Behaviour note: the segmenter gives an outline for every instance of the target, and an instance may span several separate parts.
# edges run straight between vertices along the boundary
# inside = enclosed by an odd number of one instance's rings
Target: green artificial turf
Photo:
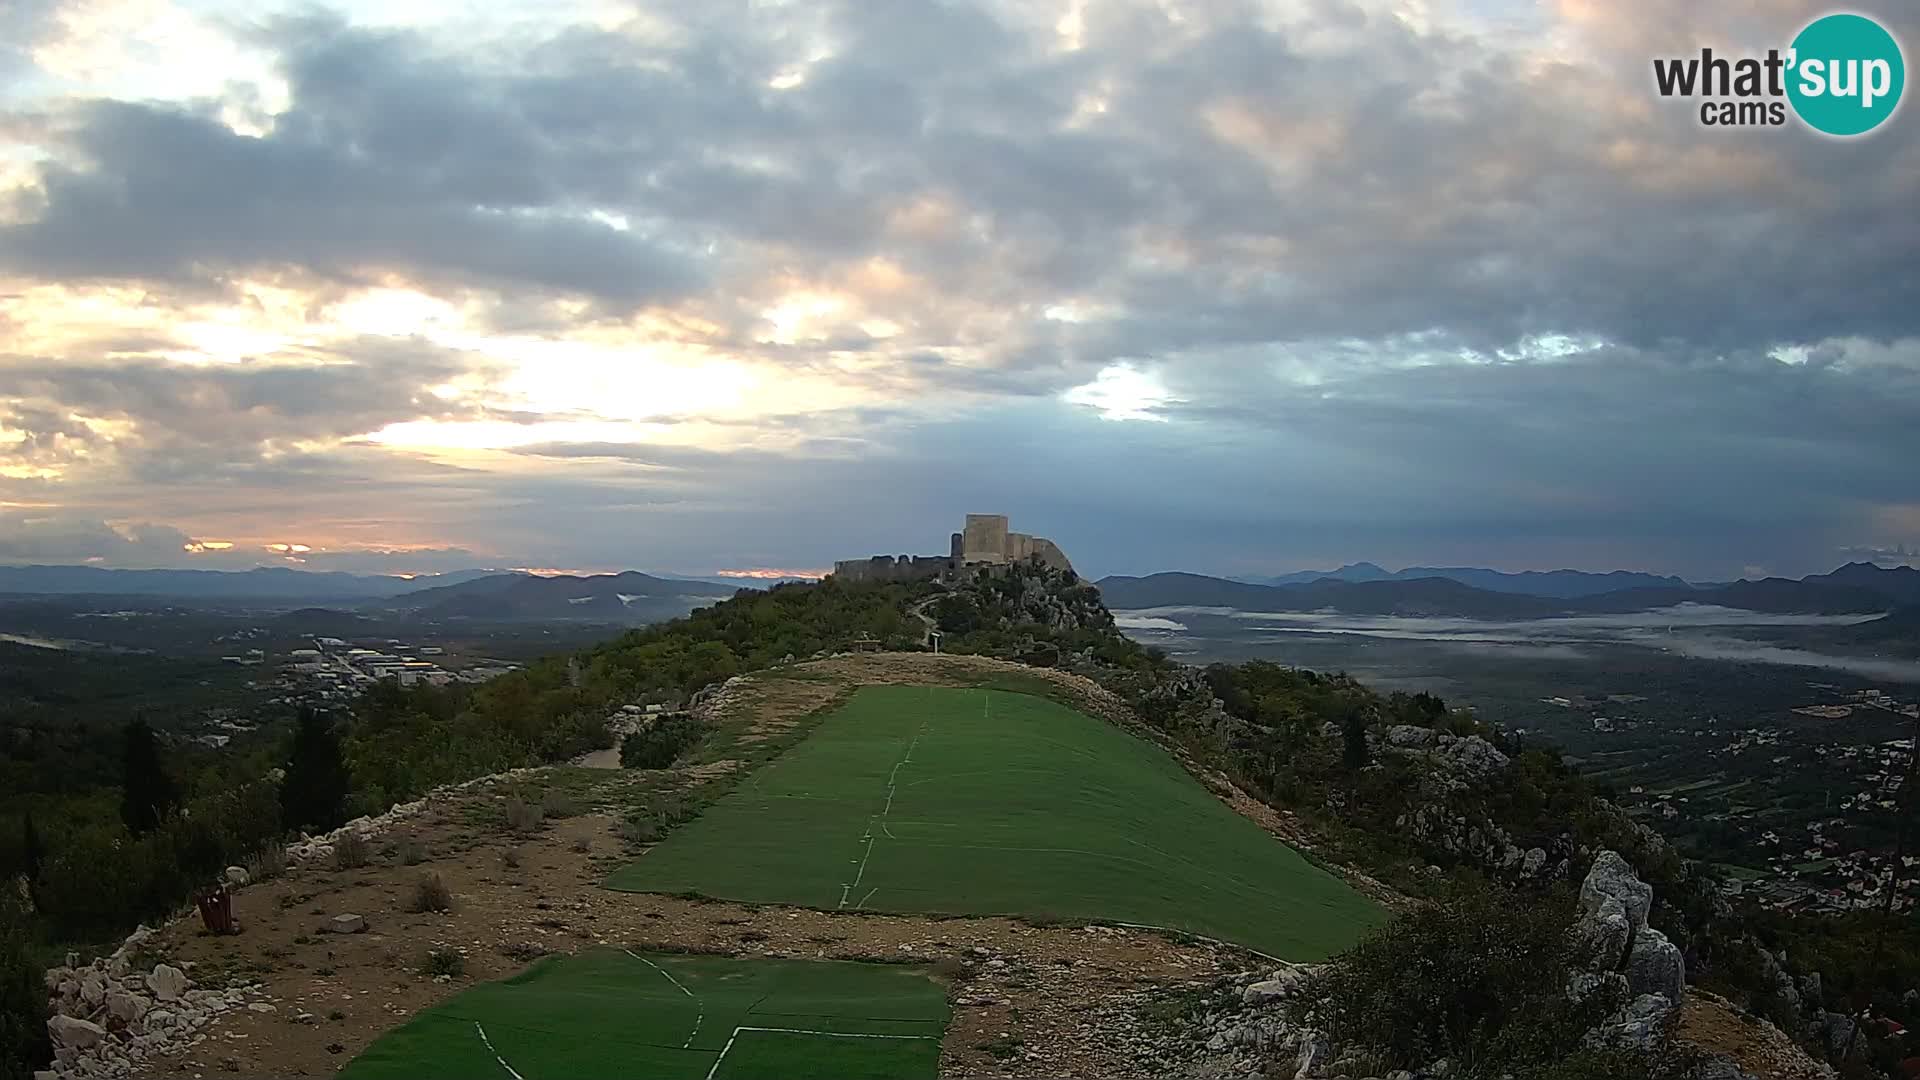
[[[811,735],[608,880],[614,890],[673,893],[691,891],[718,898],[834,909],[1104,920],[1177,929],[1234,942],[1290,960],[1318,961],[1354,943],[1384,913],[1340,880],[1312,865],[1208,793],[1162,750],[1115,727],[1042,698],[995,690],[879,686],[863,688]]]
[[[593,949],[574,956],[548,958],[517,977],[467,990],[379,1039],[338,1074],[344,1080],[473,1080],[479,1078],[550,1080],[577,1077],[642,1077],[657,1080],[774,1080],[839,1077],[933,1078],[938,1070],[939,1040],[950,1017],[943,989],[916,967],[838,962],[730,958]]]

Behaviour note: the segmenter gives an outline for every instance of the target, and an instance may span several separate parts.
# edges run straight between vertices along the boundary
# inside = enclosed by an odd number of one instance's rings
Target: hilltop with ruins
[[[951,533],[949,552],[945,556],[876,555],[869,558],[836,561],[833,578],[850,582],[885,582],[938,579],[969,569],[1001,567],[1029,561],[1072,573],[1074,569],[1062,550],[1049,539],[1010,531],[1007,515],[967,514],[963,531]]]

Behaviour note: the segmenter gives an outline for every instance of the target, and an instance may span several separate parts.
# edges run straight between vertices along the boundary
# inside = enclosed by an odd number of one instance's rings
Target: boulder
[[[1509,763],[1509,758],[1482,737],[1475,735],[1457,739],[1445,745],[1439,752],[1439,756],[1452,764],[1461,771],[1476,776],[1482,776],[1505,768]]]
[[[105,977],[97,972],[89,971],[81,981],[79,995],[80,999],[89,1007],[98,1007],[103,1003],[107,993]]]
[[[1626,974],[1630,990],[1638,995],[1662,995],[1675,1005],[1682,1001],[1685,990],[1685,965],[1681,951],[1660,932],[1645,927],[1635,936],[1628,959]]]
[[[191,981],[181,969],[167,964],[158,964],[146,978],[147,986],[159,1001],[175,1001],[191,986]]]
[[[328,928],[331,932],[345,934],[359,933],[367,929],[367,922],[362,915],[347,913],[334,916],[328,924]]]
[[[1636,934],[1646,926],[1653,896],[1652,888],[1638,878],[1630,864],[1621,856],[1610,850],[1603,850],[1596,858],[1592,868],[1582,884],[1579,896],[1580,910],[1583,916],[1591,916],[1599,910],[1603,900],[1608,897],[1618,900],[1626,915],[1632,932]]]
[[[224,871],[224,880],[228,886],[238,888],[250,884],[250,874],[243,866],[227,866]]]
[[[124,1024],[133,1024],[146,1014],[148,1006],[144,997],[123,991],[116,990],[107,994],[105,1004],[108,1014]]]
[[[1546,851],[1538,846],[1527,850],[1523,856],[1521,874],[1522,878],[1532,878],[1538,875],[1546,863],[1548,856]]]
[[[56,1015],[47,1020],[48,1033],[55,1046],[83,1050],[98,1044],[107,1034],[105,1028],[89,1021],[73,1017]]]
[[[1584,913],[1575,923],[1576,940],[1591,952],[1592,962],[1602,971],[1619,971],[1627,960],[1633,932],[1627,912],[1619,900],[1612,896],[1602,896],[1592,913]]]
[[[1260,1006],[1283,1000],[1294,991],[1294,979],[1266,980],[1254,983],[1246,987],[1242,993],[1243,1003],[1250,1006]]]
[[[1394,725],[1386,729],[1385,738],[1388,745],[1401,748],[1426,750],[1434,748],[1440,744],[1441,733],[1433,729],[1409,725]]]

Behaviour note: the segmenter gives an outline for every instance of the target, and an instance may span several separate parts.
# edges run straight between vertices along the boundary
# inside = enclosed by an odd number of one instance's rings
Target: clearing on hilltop
[[[1374,904],[1217,800],[1156,745],[1044,698],[996,690],[869,685],[805,739],[609,881],[610,888],[639,892],[695,892],[723,899],[849,910],[1102,920],[1176,930],[1228,940],[1290,960],[1320,960],[1351,945],[1384,916]]]
[[[936,1074],[942,1033],[950,1016],[944,989],[916,969],[842,962],[727,958],[595,948],[567,958],[548,958],[521,975],[461,993],[378,1040],[338,1075],[344,1080],[466,1080],[473,1077],[643,1076],[669,1080],[931,1078]]]

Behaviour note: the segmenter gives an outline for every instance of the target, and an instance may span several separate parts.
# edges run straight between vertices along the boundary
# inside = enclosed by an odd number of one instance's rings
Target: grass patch
[[[940,1037],[950,1017],[943,989],[918,970],[848,963],[734,958],[658,952],[630,955],[624,950],[599,947],[570,957],[548,956],[518,976],[466,990],[381,1037],[338,1075],[345,1080],[450,1080],[503,1075],[502,1061],[524,1076],[645,1076],[668,1080],[775,1078],[930,1080],[937,1075]]]
[[[1151,925],[1228,940],[1293,960],[1320,960],[1348,946],[1384,917],[1375,905],[1220,803],[1159,748],[1101,721],[1035,696],[977,689],[879,686],[863,688],[801,743],[742,783],[607,882],[613,889],[667,893],[689,892],[750,903],[788,903],[825,909],[985,915],[1030,915]]]

